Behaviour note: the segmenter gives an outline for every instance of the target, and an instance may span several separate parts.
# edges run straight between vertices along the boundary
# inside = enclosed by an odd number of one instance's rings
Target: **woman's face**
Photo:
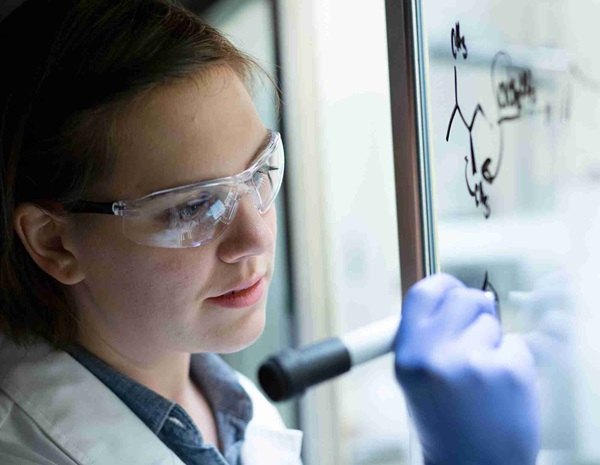
[[[85,278],[71,287],[78,303],[79,317],[91,331],[85,338],[102,340],[118,351],[142,358],[152,350],[191,352],[233,352],[248,346],[259,337],[264,327],[267,292],[273,274],[276,233],[276,213],[274,205],[264,216],[257,211],[248,195],[243,195],[234,220],[216,240],[195,248],[171,249],[137,245],[122,234],[122,218],[107,215],[81,214],[75,219],[72,246]],[[135,105],[119,120],[117,143],[119,153],[116,169],[112,177],[92,199],[98,202],[137,198],[157,190],[241,173],[255,157],[267,134],[250,97],[240,80],[232,72],[220,70],[211,73],[203,84],[189,80],[159,90]],[[264,290],[258,302],[243,308],[227,308],[208,301],[245,281],[263,276]]]

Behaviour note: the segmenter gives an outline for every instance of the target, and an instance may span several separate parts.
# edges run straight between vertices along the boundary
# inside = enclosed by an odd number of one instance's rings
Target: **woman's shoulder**
[[[46,455],[61,455],[57,449],[52,447],[53,445],[45,439],[45,435],[29,417],[25,411],[0,387],[0,464],[5,465],[68,465],[65,461],[57,461],[49,459]],[[42,449],[49,454],[40,455],[37,449]],[[69,464],[74,463],[69,460]]]

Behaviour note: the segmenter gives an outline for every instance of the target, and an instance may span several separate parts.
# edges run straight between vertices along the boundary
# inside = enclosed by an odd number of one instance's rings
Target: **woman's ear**
[[[66,221],[62,221],[52,216],[34,204],[28,203],[21,203],[16,208],[14,218],[14,227],[24,246],[31,257],[40,268],[60,282],[66,285],[73,285],[84,279],[84,275],[77,258],[73,253]]]

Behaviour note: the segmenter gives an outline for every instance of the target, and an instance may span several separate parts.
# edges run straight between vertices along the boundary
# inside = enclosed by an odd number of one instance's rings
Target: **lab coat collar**
[[[249,465],[262,465],[266,464],[289,465],[302,465],[301,460],[301,447],[303,434],[300,430],[288,429],[277,430],[270,427],[259,425],[252,425],[246,432],[245,442],[242,448],[241,455],[242,463]]]

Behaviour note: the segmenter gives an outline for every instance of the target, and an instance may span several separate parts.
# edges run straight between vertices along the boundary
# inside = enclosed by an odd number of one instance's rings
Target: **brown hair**
[[[41,337],[58,348],[75,341],[78,331],[74,303],[68,289],[38,267],[18,238],[13,223],[15,207],[21,202],[30,202],[59,217],[69,215],[57,207],[81,199],[110,174],[115,163],[114,137],[116,117],[129,103],[161,85],[204,73],[217,67],[225,67],[235,72],[250,90],[255,73],[274,81],[253,59],[236,49],[221,33],[173,0],[28,0],[0,24],[0,56],[4,84],[0,90],[0,195],[2,247],[0,258],[0,330],[17,343],[26,345]]]

